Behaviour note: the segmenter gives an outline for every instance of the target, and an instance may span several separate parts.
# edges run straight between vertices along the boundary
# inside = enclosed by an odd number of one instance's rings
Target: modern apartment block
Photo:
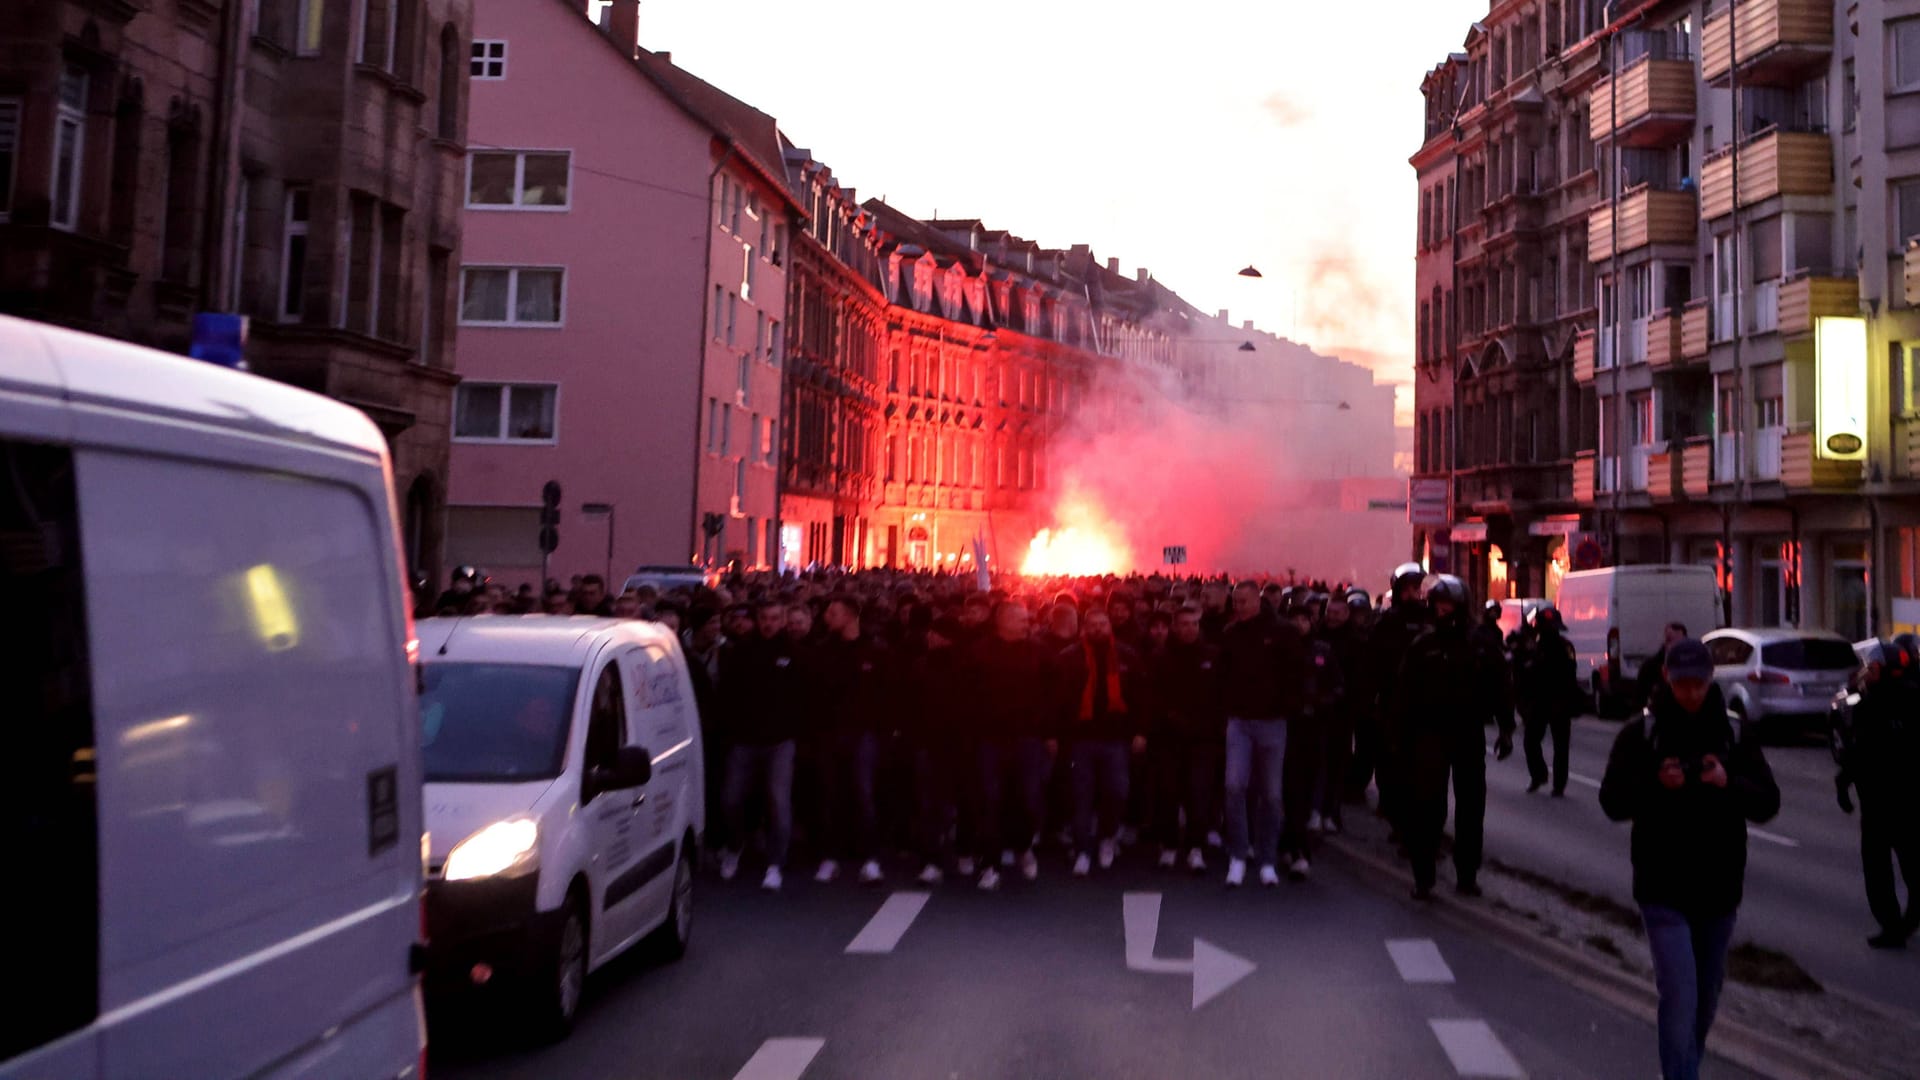
[[[1611,5],[1612,20],[1547,45],[1536,69],[1565,76],[1596,152],[1597,184],[1587,208],[1584,253],[1596,283],[1591,311],[1576,315],[1570,362],[1571,506],[1568,562],[1684,562],[1717,567],[1732,624],[1826,626],[1856,639],[1920,622],[1916,545],[1920,538],[1920,454],[1912,379],[1920,329],[1920,254],[1909,256],[1920,218],[1920,4],[1802,0],[1693,1]],[[1458,498],[1448,527],[1452,553],[1470,568],[1495,562],[1500,518]],[[1487,438],[1487,419],[1463,410],[1453,435],[1460,451]],[[1553,15],[1554,5],[1504,3],[1483,26],[1500,26],[1502,13]],[[1471,127],[1473,105],[1439,114],[1441,128]],[[1463,346],[1453,368],[1463,384],[1478,374]],[[1537,594],[1534,578],[1508,580],[1513,594]],[[1466,462],[1450,471],[1457,491],[1472,483]],[[1590,81],[1571,78],[1581,64],[1593,69]]]
[[[245,358],[251,370],[361,407],[382,429],[391,446],[410,566],[438,574],[452,385],[451,271],[461,239],[458,206],[470,57],[471,0],[181,0],[160,6],[120,0],[35,0],[0,5],[0,310],[177,351],[187,351],[196,313],[238,313],[251,320]]]
[[[479,564],[509,583],[539,578],[542,487],[556,479],[563,489],[554,572],[603,572],[617,579],[641,564],[772,564],[779,540],[777,495],[790,244],[800,215],[773,120],[676,67],[669,56],[638,49],[638,0],[609,4],[599,25],[587,18],[587,5],[560,0],[481,4],[476,16],[470,147],[462,177],[466,244],[457,280],[461,385],[454,394],[448,552],[452,561]]]

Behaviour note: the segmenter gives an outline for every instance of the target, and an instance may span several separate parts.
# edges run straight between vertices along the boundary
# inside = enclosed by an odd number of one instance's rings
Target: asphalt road
[[[1749,872],[1735,940],[1750,940],[1788,953],[1819,980],[1920,1012],[1920,948],[1891,953],[1868,949],[1864,940],[1877,929],[1866,904],[1859,859],[1858,818],[1841,813],[1834,798],[1832,759],[1824,747],[1775,745],[1764,751],[1782,791],[1782,808],[1775,820],[1749,833]],[[1569,795],[1563,801],[1525,793],[1528,779],[1521,748],[1506,763],[1489,762],[1488,857],[1546,874],[1567,884],[1631,904],[1629,827],[1608,822],[1598,804],[1598,788],[1619,723],[1588,718],[1575,722]]]
[[[1217,881],[1151,870],[1137,851],[1111,873],[1072,881],[1057,854],[1046,861],[1038,884],[1012,883],[993,895],[951,882],[917,901],[917,886],[791,883],[781,896],[702,878],[692,951],[676,965],[622,961],[594,977],[579,1025],[563,1044],[533,1049],[501,1037],[499,1017],[435,1027],[430,1074],[441,1078],[663,1078],[769,1080],[844,1078],[1173,1077],[1452,1079],[1460,1076],[1611,1078],[1658,1075],[1651,1026],[1578,993],[1496,947],[1448,929],[1428,911],[1323,864],[1311,883],[1227,892]],[[1134,942],[1124,928],[1127,893],[1160,895],[1157,926],[1147,901],[1134,900]],[[1196,936],[1204,940],[1206,1003],[1194,1006]],[[1715,1079],[1749,1075],[1718,1060],[1708,1070]],[[848,953],[856,939],[872,952]]]

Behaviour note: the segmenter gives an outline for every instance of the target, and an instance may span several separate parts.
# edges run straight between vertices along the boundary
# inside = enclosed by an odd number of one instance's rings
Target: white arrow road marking
[[[1524,1080],[1526,1074],[1485,1022],[1477,1020],[1430,1020],[1429,1024],[1454,1068],[1460,1076],[1490,1080]]]
[[[824,1046],[824,1038],[773,1038],[765,1041],[736,1075],[733,1080],[798,1080]]]
[[[927,892],[894,892],[844,950],[849,954],[886,954],[892,952],[928,901],[931,894]]]
[[[1386,947],[1404,982],[1418,984],[1453,984],[1456,977],[1444,960],[1435,942],[1429,939],[1399,939],[1386,941]]]
[[[1123,898],[1123,917],[1126,965],[1129,970],[1158,974],[1191,974],[1193,981],[1191,1008],[1196,1010],[1253,972],[1256,967],[1254,963],[1195,937],[1192,960],[1157,959],[1153,956],[1162,897],[1160,893],[1124,893]]]

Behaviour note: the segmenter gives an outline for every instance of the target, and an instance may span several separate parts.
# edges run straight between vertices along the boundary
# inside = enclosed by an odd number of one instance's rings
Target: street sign
[[[1408,512],[1410,524],[1425,526],[1445,526],[1450,524],[1451,516],[1449,492],[1450,480],[1444,477],[1409,479]]]
[[[1451,541],[1457,543],[1484,543],[1488,537],[1488,528],[1486,522],[1481,522],[1466,522],[1454,523],[1451,529]]]
[[[1168,546],[1163,549],[1164,562],[1168,565],[1181,565],[1187,563],[1187,548],[1183,545],[1178,546]]]
[[[559,537],[557,529],[550,526],[541,528],[539,535],[539,546],[543,555],[549,555],[557,549]]]
[[[542,488],[543,505],[550,507],[558,507],[562,499],[562,488],[557,480],[548,480]]]
[[[1409,508],[1409,500],[1375,499],[1368,499],[1367,506],[1367,511],[1389,511],[1406,512]]]

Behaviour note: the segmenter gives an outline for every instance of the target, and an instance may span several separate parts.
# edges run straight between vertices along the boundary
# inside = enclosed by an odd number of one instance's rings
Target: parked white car
[[[1634,684],[1640,666],[1661,649],[1665,627],[1676,621],[1697,637],[1720,624],[1720,600],[1713,568],[1681,565],[1633,565],[1570,573],[1563,578],[1555,604],[1565,622],[1567,637],[1576,649],[1579,671],[1591,687],[1598,715],[1617,717],[1636,705]]]
[[[8,736],[0,818],[12,883],[0,908],[15,987],[0,1026],[0,1077],[100,1080],[416,1076],[426,1050],[416,978],[422,898],[420,758],[407,603],[385,437],[361,411],[289,386],[195,360],[0,316],[0,596],[0,671]]]
[[[1853,644],[1839,634],[1779,627],[1775,629],[1731,629],[1716,631],[1703,637],[1715,663],[1715,680],[1726,699],[1728,710],[1756,729],[1790,726],[1802,730],[1824,730],[1833,696],[1845,688],[1849,677],[1861,664]]]
[[[678,588],[696,588],[709,583],[708,575],[698,567],[684,565],[643,565],[621,583],[621,591],[646,587],[651,587],[662,593]]]
[[[435,999],[458,992],[518,994],[529,1030],[546,1037],[564,1036],[577,1013],[586,976],[649,936],[667,957],[677,958],[687,947],[691,927],[695,865],[706,822],[701,724],[678,638],[653,623],[581,617],[479,617],[429,619],[420,625],[425,688],[421,701],[426,817],[431,838],[427,908],[429,945],[428,992]]]

